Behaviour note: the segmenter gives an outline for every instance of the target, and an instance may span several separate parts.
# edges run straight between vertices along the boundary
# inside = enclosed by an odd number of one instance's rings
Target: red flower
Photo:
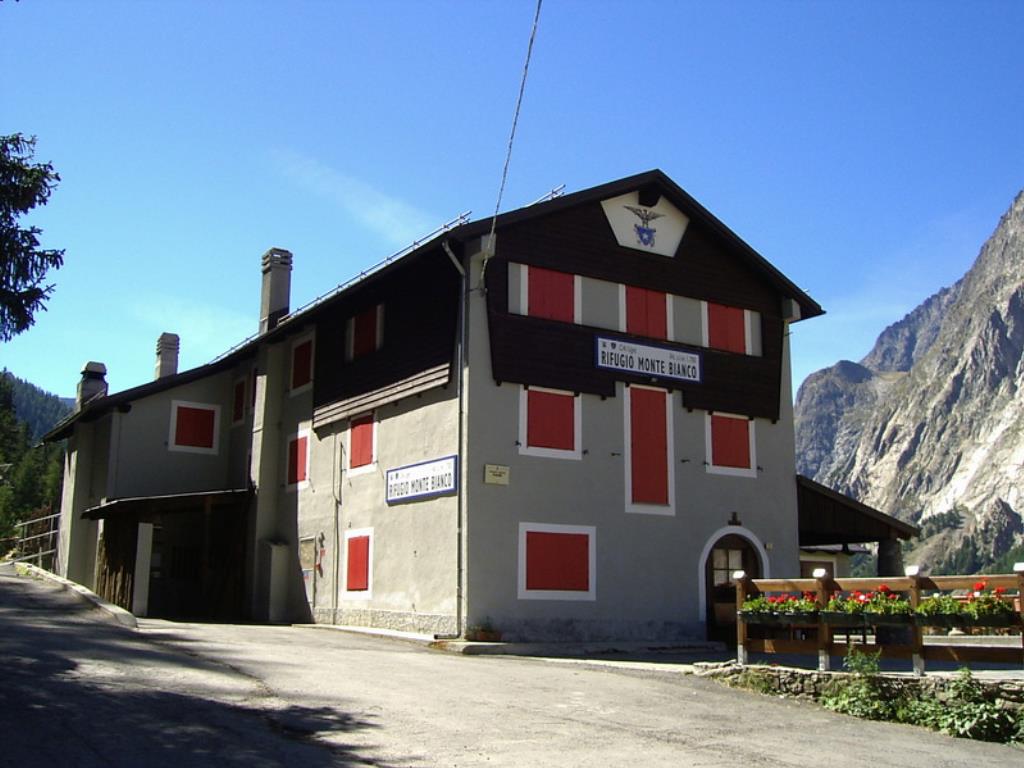
[[[996,589],[994,590],[995,594],[1001,596],[1006,593],[1007,589],[1004,587],[999,586],[1001,587],[994,588]]]
[[[887,593],[891,592],[890,588],[885,584],[882,584],[878,587],[877,591],[881,593]]]
[[[978,592],[983,591],[987,588],[987,582],[983,580],[975,583],[974,586],[974,591]]]

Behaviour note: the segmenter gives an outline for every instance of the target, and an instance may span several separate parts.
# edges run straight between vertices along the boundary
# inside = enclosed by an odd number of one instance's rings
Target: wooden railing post
[[[746,622],[740,610],[746,600],[749,593],[750,581],[744,571],[739,570],[732,573],[736,586],[737,630],[737,663],[741,665],[748,665],[748,643]]]
[[[1020,626],[1021,615],[1024,615],[1024,562],[1018,562],[1013,565],[1013,570],[1017,577],[1017,585],[1018,595],[1016,599],[1016,606],[1018,613],[1018,626]],[[1022,667],[1024,667],[1024,628],[1021,628],[1021,632],[1020,636],[1022,653],[1021,658]]]
[[[915,621],[911,626],[913,673],[917,676],[923,676],[925,671],[925,665],[923,635],[923,628]],[[921,603],[921,590],[919,576],[919,566],[915,565],[905,567],[905,574],[911,581],[909,592],[909,601],[913,615]]]
[[[827,580],[828,575],[826,569],[820,568],[814,570],[812,574],[817,581],[816,590],[816,601],[819,608],[817,634],[818,669],[823,672],[830,671],[831,626],[825,623],[822,613],[828,605],[830,590]]]

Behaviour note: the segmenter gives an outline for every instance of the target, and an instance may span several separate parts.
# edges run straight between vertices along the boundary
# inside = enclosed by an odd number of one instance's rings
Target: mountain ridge
[[[928,566],[947,568],[968,540],[974,543],[977,563],[992,563],[1012,548],[1023,545],[1024,475],[1024,191],[1019,192],[966,274],[953,285],[940,289],[904,317],[883,330],[869,353],[860,362],[844,361],[809,375],[796,395],[795,418],[798,470],[829,486],[902,519],[917,523],[956,511],[964,523],[944,528],[910,550]]]

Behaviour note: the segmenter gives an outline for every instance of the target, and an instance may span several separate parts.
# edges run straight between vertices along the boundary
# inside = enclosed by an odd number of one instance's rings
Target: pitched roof
[[[297,332],[301,324],[368,283],[376,282],[400,267],[439,248],[445,240],[467,243],[490,232],[492,219],[488,217],[453,227],[443,226],[437,235],[407,251],[385,260],[281,319],[276,327],[248,338],[208,364],[110,395],[95,397],[63,419],[41,438],[45,443],[67,438],[79,420],[90,421],[119,406],[219,372],[254,354],[259,344]],[[513,210],[497,216],[497,229],[548,215],[580,205],[637,190],[660,193],[693,220],[699,221],[713,231],[782,294],[800,305],[800,320],[823,314],[821,306],[793,283],[763,257],[660,170],[656,169]]]

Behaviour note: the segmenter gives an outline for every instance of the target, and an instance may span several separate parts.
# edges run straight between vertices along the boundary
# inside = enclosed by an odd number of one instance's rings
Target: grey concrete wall
[[[523,456],[517,448],[520,386],[496,385],[491,375],[484,297],[474,292],[471,299],[466,535],[468,624],[482,623],[487,619],[509,638],[704,637],[702,575],[706,553],[718,537],[735,532],[760,545],[770,575],[798,575],[797,516],[791,404],[788,379],[783,388],[783,415],[778,423],[756,420],[756,462],[763,468],[753,478],[716,475],[706,471],[705,412],[682,409],[680,394],[671,394],[676,509],[672,516],[626,513],[624,386],[620,384],[613,399],[582,395],[582,458],[575,460]],[[524,600],[517,597],[519,526],[522,522],[588,526],[596,528],[596,600]],[[684,341],[693,334],[693,304],[677,300],[674,315]],[[484,464],[497,464],[510,468],[509,486],[484,484]],[[473,280],[478,280],[480,257],[473,261]],[[734,512],[743,526],[728,526]],[[592,311],[584,304],[583,316]]]
[[[448,495],[387,505],[385,480],[387,470],[457,454],[458,410],[455,388],[435,390],[377,409],[377,452],[374,467],[348,471],[349,421],[336,422],[314,434],[310,487],[300,490],[301,498],[298,533],[300,538],[324,534],[327,545],[314,613],[317,621],[372,626],[431,633],[445,633],[454,631],[457,585],[457,496]],[[372,529],[371,589],[368,595],[346,591],[345,531]]]
[[[116,414],[113,448],[115,453],[107,495],[112,498],[195,492],[245,486],[245,477],[229,477],[231,443],[229,436],[231,415],[233,372],[223,372],[134,401],[129,412]],[[216,453],[197,453],[172,450],[169,444],[173,404],[174,400],[219,406],[219,425],[216,437]]]
[[[95,502],[95,497],[91,496],[89,478],[92,474],[93,440],[94,429],[92,424],[81,424],[67,442],[56,570],[62,576],[90,588],[95,586],[95,561],[98,532],[96,521],[81,519],[81,513]]]

